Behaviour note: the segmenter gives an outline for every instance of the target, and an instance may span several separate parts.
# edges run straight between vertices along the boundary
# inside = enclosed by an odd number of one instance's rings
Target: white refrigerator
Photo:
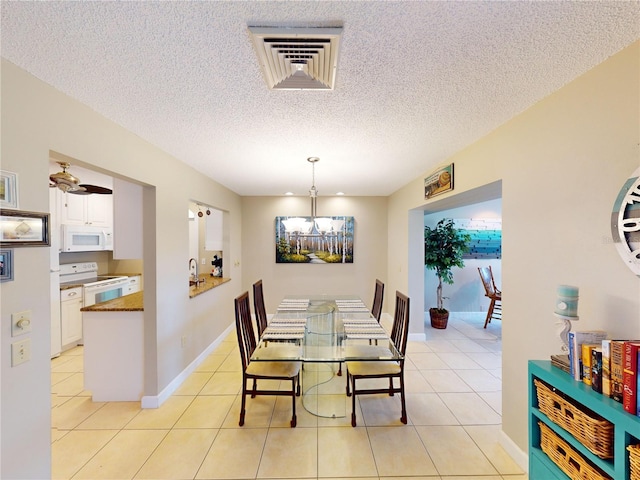
[[[59,192],[54,188],[50,188],[49,192],[50,206],[50,268],[51,326],[51,358],[58,357],[61,352],[61,331],[60,276],[59,256],[60,238],[60,231],[58,223],[57,206],[57,201],[59,197]]]

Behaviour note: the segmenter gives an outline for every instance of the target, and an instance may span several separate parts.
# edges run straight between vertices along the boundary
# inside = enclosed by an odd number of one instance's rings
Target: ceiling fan
[[[70,166],[70,164],[66,162],[56,162],[62,167],[62,172],[60,172],[50,175],[50,187],[55,188],[56,187],[65,192],[68,193],[83,195],[92,194],[112,194],[112,190],[108,188],[95,185],[81,184],[78,178],[67,172],[67,170]]]

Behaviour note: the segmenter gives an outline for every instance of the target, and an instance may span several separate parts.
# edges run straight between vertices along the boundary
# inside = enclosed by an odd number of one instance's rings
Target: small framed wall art
[[[41,213],[16,210],[0,209],[0,247],[50,246],[50,242],[49,221],[50,217],[48,213]]]
[[[11,281],[13,280],[13,250],[0,249],[0,282]]]
[[[429,199],[437,195],[453,190],[454,186],[454,164],[452,163],[438,169],[425,178],[424,183],[425,199]]]
[[[3,170],[0,170],[0,208],[11,208],[15,209],[18,208],[17,196],[17,174]]]

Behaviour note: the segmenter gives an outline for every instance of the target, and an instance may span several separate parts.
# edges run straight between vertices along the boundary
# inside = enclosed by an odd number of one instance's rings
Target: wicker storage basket
[[[573,480],[611,480],[611,478],[601,472],[586,460],[568,444],[553,432],[547,425],[542,422],[538,422],[541,434],[541,448],[560,469]]]
[[[630,445],[626,448],[629,452],[630,476],[630,480],[640,480],[640,445]]]
[[[554,391],[542,381],[534,379],[536,390],[539,410],[555,423],[569,432],[589,450],[600,458],[607,459],[613,458],[613,440],[614,428],[613,424],[582,406],[578,406],[558,392]]]

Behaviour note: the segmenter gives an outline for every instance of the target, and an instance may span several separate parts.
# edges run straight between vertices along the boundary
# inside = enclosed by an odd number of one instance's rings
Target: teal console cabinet
[[[540,446],[541,435],[539,421],[543,422],[576,451],[614,480],[630,480],[629,452],[625,448],[631,444],[640,444],[640,418],[624,411],[621,404],[592,390],[591,386],[572,379],[570,375],[551,365],[550,361],[535,361],[528,362],[528,382],[529,402],[528,415],[529,437],[529,480],[565,480],[569,478],[542,450]],[[614,424],[613,459],[604,460],[595,455],[580,443],[572,434],[553,422],[538,409],[538,402],[534,382],[536,378],[542,381],[571,398],[576,402]]]

